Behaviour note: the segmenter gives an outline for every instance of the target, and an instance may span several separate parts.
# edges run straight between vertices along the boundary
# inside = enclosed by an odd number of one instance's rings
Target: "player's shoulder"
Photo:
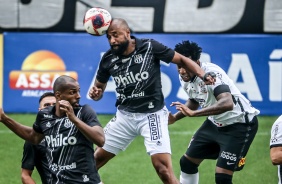
[[[92,113],[96,113],[94,109],[88,104],[83,104],[85,105],[82,105],[78,107],[74,108],[77,110],[81,110],[83,112]]]
[[[282,115],[280,115],[275,121],[272,126],[272,128],[277,127],[277,126],[282,128]]]
[[[47,118],[45,117],[49,118],[53,118],[53,115],[55,111],[55,106],[49,106],[45,108],[40,110],[41,111],[38,111],[37,115],[38,117]]]

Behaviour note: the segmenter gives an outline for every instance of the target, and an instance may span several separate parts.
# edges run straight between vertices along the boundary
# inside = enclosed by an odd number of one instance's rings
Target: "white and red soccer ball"
[[[90,9],[85,13],[83,21],[83,24],[86,31],[88,33],[95,36],[100,36],[105,34],[111,22],[112,18],[111,14],[105,9],[104,8],[96,7],[95,7]]]

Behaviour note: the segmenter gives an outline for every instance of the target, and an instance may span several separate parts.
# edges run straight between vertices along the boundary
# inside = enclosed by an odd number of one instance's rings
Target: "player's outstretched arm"
[[[177,106],[181,106],[187,109],[192,112],[195,110],[197,110],[199,108],[199,104],[196,102],[189,99],[188,99],[185,104],[181,104],[180,102],[172,102],[170,106],[176,106],[176,110],[177,108],[178,112],[172,115],[173,114],[169,114],[169,124],[172,124],[177,121],[185,117],[185,116],[189,116],[186,112],[177,107]]]
[[[33,180],[31,176],[33,171],[32,170],[22,169],[21,175],[22,183],[25,184],[36,184],[34,180]]]
[[[36,144],[40,143],[43,138],[44,138],[43,134],[40,134],[34,131],[32,127],[29,127],[21,124],[17,122],[11,118],[7,116],[4,112],[2,107],[0,107],[0,122],[1,122],[12,131],[16,134],[23,139],[28,141],[34,144]]]
[[[93,86],[90,90],[89,93],[89,97],[94,100],[97,101],[101,99],[103,95],[103,93],[106,87],[106,83],[103,83],[99,82],[96,78]]]

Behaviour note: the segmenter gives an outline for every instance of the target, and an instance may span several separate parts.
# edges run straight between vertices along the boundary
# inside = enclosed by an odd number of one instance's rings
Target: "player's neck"
[[[135,45],[136,47],[135,43],[135,39],[131,39],[127,48],[123,54],[124,56],[128,56],[129,55],[135,51]]]

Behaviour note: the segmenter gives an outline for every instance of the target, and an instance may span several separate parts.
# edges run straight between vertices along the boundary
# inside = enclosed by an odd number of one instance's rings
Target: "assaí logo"
[[[72,77],[77,80],[78,76],[75,71],[66,71],[66,67],[63,60],[56,54],[50,51],[46,50],[39,50],[28,55],[23,62],[21,69],[21,71],[10,71],[9,78],[10,88],[17,90],[23,90],[22,96],[41,96],[47,89],[48,91],[52,90],[53,84],[56,78],[62,75],[67,75]]]

